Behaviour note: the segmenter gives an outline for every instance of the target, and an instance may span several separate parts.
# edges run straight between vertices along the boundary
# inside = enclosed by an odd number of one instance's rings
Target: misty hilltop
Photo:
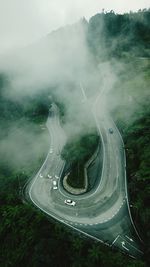
[[[150,10],[144,10],[134,13],[120,14],[116,14],[112,11],[110,12],[97,14],[91,18],[88,23],[84,18],[75,24],[64,27],[52,32],[32,45],[26,47],[13,52],[8,55],[1,56],[0,67],[0,73],[6,73],[11,83],[11,97],[16,95],[16,93],[20,95],[32,94],[47,87],[61,87],[66,83],[79,84],[82,80],[89,88],[91,83],[93,87],[101,83],[99,78],[100,74],[96,67],[103,62],[109,61],[115,58],[118,62],[122,59],[134,57],[145,57],[149,58],[150,54]],[[115,69],[110,72],[114,73]]]
[[[53,32],[31,45],[10,53],[1,57],[0,66],[0,77],[1,85],[0,89],[1,101],[1,119],[7,118],[8,119],[15,117],[21,118],[26,114],[38,113],[47,114],[48,99],[46,100],[46,94],[53,96],[57,101],[63,105],[65,116],[65,128],[69,135],[83,131],[94,127],[93,120],[87,107],[83,106],[82,97],[81,84],[85,87],[87,96],[93,99],[104,87],[107,100],[107,107],[113,114],[119,107],[127,111],[121,113],[122,119],[129,123],[138,117],[147,101],[149,93],[149,82],[150,28],[150,10],[143,10],[135,13],[131,12],[126,14],[116,14],[112,11],[105,13],[96,14],[88,21],[84,18],[72,25],[68,25]],[[37,97],[38,100],[34,102],[39,111],[35,112],[31,102]],[[76,125],[76,130],[71,131],[73,125]],[[8,115],[10,109],[11,115]]]
[[[81,99],[81,92],[78,88],[81,81],[86,88],[86,94],[91,95],[97,93],[97,87],[101,88],[105,86],[108,92],[114,85],[120,75],[119,71],[126,68],[125,63],[137,58],[149,58],[150,54],[150,10],[143,10],[135,13],[131,12],[126,14],[116,14],[112,11],[105,13],[96,14],[88,22],[84,18],[72,25],[68,25],[49,34],[34,44],[10,53],[9,55],[1,57],[0,66],[0,73],[7,75],[7,85],[9,79],[9,84],[4,94],[9,98],[16,100],[27,95],[31,95],[42,92],[43,88],[49,88],[50,92],[56,94],[58,98],[68,104],[74,99]],[[106,86],[106,76],[109,82]]]
[[[96,14],[88,21],[84,18],[72,25],[67,25],[52,32],[31,45],[16,50],[0,57],[0,123],[1,127],[0,136],[0,212],[1,219],[0,230],[1,239],[6,241],[2,243],[2,254],[0,260],[3,266],[17,267],[36,266],[42,267],[57,266],[72,266],[93,267],[97,266],[118,267],[147,267],[149,259],[148,255],[149,249],[149,209],[148,205],[149,175],[149,118],[150,113],[149,102],[150,66],[150,10],[145,9],[124,14],[116,14],[112,11]],[[95,138],[95,123],[90,109],[97,96],[103,90],[103,97],[98,112],[108,111],[117,125],[124,139],[127,158],[127,175],[133,210],[133,217],[145,243],[145,255],[143,259],[134,261],[121,254],[103,246],[89,241],[71,233],[64,227],[53,221],[48,221],[43,214],[30,205],[22,203],[22,189],[31,176],[38,171],[49,149],[49,136],[45,125],[52,103],[56,103],[59,109],[60,121],[69,140],[70,151],[75,147],[73,156],[79,156],[79,148],[76,152],[76,147],[80,148],[82,142],[89,143],[89,151]],[[73,148],[72,140],[76,140]],[[90,139],[85,137],[88,132]],[[88,99],[85,105],[85,95]],[[82,145],[84,156],[85,149]],[[83,87],[86,94],[83,95]],[[67,147],[67,156],[69,156]]]
[[[83,105],[83,98],[81,88],[81,84],[85,87],[87,96],[93,99],[97,95],[100,90],[105,89],[105,93],[107,100],[107,107],[112,114],[115,113],[120,119],[129,124],[137,119],[143,111],[143,107],[148,106],[147,102],[149,93],[149,73],[150,15],[150,10],[145,10],[134,13],[129,13],[121,15],[113,12],[103,13],[97,14],[88,21],[84,18],[75,24],[69,25],[52,32],[37,42],[31,45],[2,57],[0,63],[0,90],[1,100],[0,111],[1,109],[0,117],[3,126],[4,119],[13,121],[16,118],[20,119],[27,116],[36,117],[48,114],[48,100],[47,95],[52,95],[56,101],[62,104],[65,115],[65,128],[69,136],[75,135],[81,132],[85,132],[94,128],[93,120],[87,106]],[[116,111],[119,109],[123,110],[120,114]],[[144,112],[148,109],[149,108],[144,108]]]
[[[109,57],[112,56],[117,57],[124,56],[126,52],[130,52],[130,56],[150,56],[150,50],[149,52],[150,42],[150,10],[145,10],[136,13],[132,12],[125,14],[115,14],[113,11],[106,13],[97,14],[91,18],[89,22],[88,37],[89,44],[94,54],[99,58],[105,54],[105,57]]]

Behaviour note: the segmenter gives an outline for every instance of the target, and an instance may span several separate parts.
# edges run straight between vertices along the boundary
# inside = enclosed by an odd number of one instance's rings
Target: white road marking
[[[129,237],[126,235],[125,234],[126,238],[128,238],[132,243],[133,241],[133,239]]]
[[[121,243],[123,248],[128,251],[130,250],[125,246],[125,242],[123,240]]]
[[[120,236],[119,234],[114,240],[111,245],[113,245],[117,240]]]

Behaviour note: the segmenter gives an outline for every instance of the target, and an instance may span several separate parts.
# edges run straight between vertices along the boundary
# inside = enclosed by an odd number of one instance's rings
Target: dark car
[[[112,134],[113,133],[113,129],[111,128],[109,128],[109,133]]]

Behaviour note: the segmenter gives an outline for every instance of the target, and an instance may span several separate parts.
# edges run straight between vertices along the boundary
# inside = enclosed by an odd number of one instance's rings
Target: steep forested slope
[[[0,153],[0,234],[1,241],[0,258],[0,265],[3,267],[43,267],[50,266],[93,267],[97,266],[112,267],[144,267],[149,266],[148,257],[149,238],[150,234],[148,226],[149,222],[149,209],[148,204],[149,184],[148,180],[149,176],[149,106],[145,101],[148,95],[149,73],[147,70],[149,65],[139,63],[142,57],[149,58],[149,26],[150,12],[146,10],[141,12],[121,15],[117,15],[112,12],[105,14],[98,14],[91,18],[87,26],[87,38],[91,53],[97,64],[102,61],[109,60],[113,57],[122,62],[125,67],[121,73],[121,77],[112,94],[112,95],[123,101],[121,106],[113,104],[111,112],[119,127],[124,138],[127,157],[127,168],[129,191],[132,206],[131,210],[136,224],[143,239],[145,244],[145,254],[144,259],[136,261],[90,240],[77,235],[64,226],[52,221],[31,205],[27,203],[23,203],[20,189],[28,178],[38,169],[48,149],[48,138],[46,132],[44,135],[40,124],[45,121],[48,111],[49,101],[47,101],[47,92],[31,97],[17,101],[8,98],[4,90],[8,91],[9,81],[3,73],[0,78],[0,122],[1,126],[0,139],[1,148]],[[140,103],[139,100],[141,89],[144,95]],[[42,144],[37,151],[35,148],[40,142]],[[15,149],[14,142],[19,149]],[[23,150],[26,151],[22,159]],[[113,96],[110,101],[113,102]]]
[[[119,57],[124,55],[126,52],[130,52],[130,56],[134,55],[135,56],[150,56],[149,50],[150,42],[150,11],[146,10],[135,13],[131,12],[126,14],[116,14],[112,11],[107,13],[103,13],[97,14],[90,19],[88,29],[88,39],[89,45],[95,57],[98,61],[102,58],[108,58],[111,56]]]

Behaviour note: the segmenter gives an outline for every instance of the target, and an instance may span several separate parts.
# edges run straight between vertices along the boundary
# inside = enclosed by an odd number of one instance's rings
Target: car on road
[[[53,149],[51,148],[49,152],[51,155],[53,153]]]
[[[52,176],[48,174],[48,176],[47,174],[48,178],[50,178],[51,180]]]
[[[68,199],[67,198],[64,202],[66,205],[75,206],[76,204],[76,202],[72,200]]]
[[[109,128],[109,133],[112,134],[113,133],[113,129],[111,128]]]
[[[53,188],[54,190],[58,189],[57,183],[58,182],[54,180],[52,183],[53,184]]]

